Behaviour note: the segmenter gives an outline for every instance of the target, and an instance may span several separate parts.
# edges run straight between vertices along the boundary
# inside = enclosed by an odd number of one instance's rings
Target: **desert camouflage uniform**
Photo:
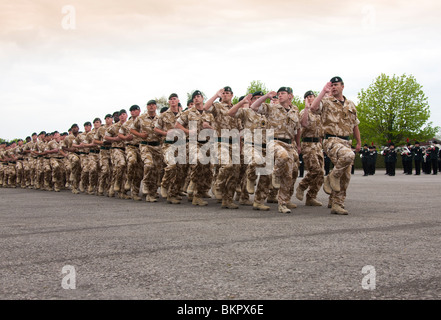
[[[298,107],[291,105],[288,110],[279,104],[274,105],[263,103],[260,107],[258,111],[266,116],[268,123],[268,129],[274,129],[274,141],[267,141],[267,148],[273,148],[274,152],[274,168],[273,175],[280,178],[280,188],[278,192],[278,202],[279,206],[289,204],[294,191],[294,185],[298,175],[299,158],[295,138],[298,129],[300,129],[299,114]]]
[[[78,193],[79,186],[81,175],[81,160],[79,155],[75,152],[71,152],[65,151],[69,160],[69,169],[70,173],[69,180],[71,184],[72,188],[72,193]],[[62,142],[62,148],[72,148],[73,143],[76,138],[73,134],[69,134]]]
[[[24,158],[23,163],[23,178],[22,185],[29,188],[32,184],[32,174],[33,166],[32,161],[33,163],[33,158],[30,153],[25,151],[31,151],[33,143],[34,142],[30,141],[25,144],[24,144],[22,149]]]
[[[126,170],[127,166],[125,154],[125,145],[123,141],[119,141],[117,142],[112,142],[111,151],[112,175],[111,183],[111,187],[115,192],[119,192],[120,194],[124,194],[124,181],[126,174]],[[105,135],[112,137],[117,137],[120,129],[122,125],[121,121],[110,126],[106,131]],[[111,193],[110,196],[114,196]]]
[[[127,175],[126,186],[125,191],[131,191],[131,195],[133,199],[138,199],[139,197],[140,186],[143,175],[143,169],[139,145],[142,140],[138,137],[133,135],[133,140],[129,141],[124,141],[125,145],[126,160],[127,166]],[[130,130],[135,119],[131,118],[120,127],[119,133],[123,135],[131,135]]]
[[[344,105],[332,96],[322,99],[318,112],[321,116],[324,134],[324,150],[331,160],[334,165],[334,167],[331,173],[335,177],[340,179],[340,191],[336,192],[333,190],[330,196],[333,203],[343,207],[346,196],[346,191],[350,181],[351,175],[351,168],[356,154],[351,149],[352,142],[348,137],[353,134],[354,127],[359,124],[355,104],[351,101],[345,98]],[[345,139],[339,138],[344,137]],[[335,137],[330,137],[330,135]]]
[[[261,204],[263,204],[267,196],[271,182],[269,172],[264,172],[267,174],[260,174],[260,179],[256,172],[256,168],[264,168],[266,165],[265,161],[266,151],[266,131],[268,123],[266,117],[249,108],[240,108],[235,115],[241,122],[245,130],[244,143],[243,148],[244,162],[246,166],[244,183],[246,188],[247,179],[255,186],[257,179],[259,179],[256,190],[255,191],[254,202]]]
[[[221,195],[222,203],[223,207],[233,203],[233,197],[239,182],[240,166],[240,147],[239,143],[240,139],[239,134],[239,122],[237,118],[229,116],[228,112],[232,106],[222,102],[218,102],[209,107],[207,111],[213,115],[214,119],[213,127],[216,131],[218,140],[217,147],[217,153],[218,163],[217,174],[215,182],[215,186],[216,194]],[[231,130],[236,130],[237,136],[235,137],[222,137],[222,129]],[[232,207],[236,207],[234,203]]]
[[[89,183],[88,190],[87,189],[88,194],[93,194],[98,191],[99,174],[100,170],[99,171],[100,165],[100,150],[98,146],[96,146],[89,149],[88,159],[89,175],[88,179]],[[92,144],[97,131],[94,127],[86,136],[85,143]]]
[[[201,200],[210,188],[209,182],[208,184],[206,180],[213,176],[211,165],[209,147],[211,146],[206,144],[211,143],[206,136],[199,137],[200,132],[204,129],[202,125],[206,122],[211,125],[214,120],[213,115],[204,111],[199,111],[195,106],[181,113],[180,117],[176,121],[187,129],[197,131],[188,138],[192,139],[187,143],[187,147],[189,159],[189,163],[190,185],[193,189],[193,196]],[[201,161],[201,157],[205,157],[205,161]],[[207,130],[208,135],[211,133]],[[199,156],[198,152],[202,153]],[[206,152],[202,152],[203,149]]]
[[[140,141],[139,149],[143,168],[142,188],[143,194],[146,194],[146,200],[153,201],[156,196],[160,180],[160,175],[163,165],[163,157],[161,149],[161,144],[160,137],[156,134],[154,130],[158,116],[150,117],[147,112],[137,117],[132,124],[131,128],[139,132],[147,133],[146,139]]]
[[[52,179],[54,186],[54,191],[59,192],[63,188],[64,176],[64,157],[59,153],[54,153],[46,155],[49,159],[52,175]],[[45,151],[55,150],[59,150],[61,146],[54,138],[47,145]]]
[[[109,192],[110,186],[110,182],[112,174],[111,173],[112,168],[111,167],[111,143],[104,140],[105,132],[110,127],[106,125],[102,125],[96,131],[94,137],[95,140],[102,141],[105,143],[99,147],[99,163],[98,186],[98,194],[103,196],[104,192]]]
[[[168,199],[172,199],[178,197],[185,182],[186,170],[186,164],[177,162],[178,156],[186,156],[186,140],[180,139],[176,142],[171,141],[166,138],[162,146],[162,151],[165,164],[164,175],[161,182],[161,188],[164,188],[167,192]],[[157,128],[166,132],[175,128],[176,121],[182,113],[178,112],[175,116],[170,107],[168,110],[158,116],[156,127]],[[185,155],[179,154],[179,150],[183,150],[184,154]]]
[[[36,169],[35,167],[36,172],[35,189],[39,189],[44,187],[44,182],[45,168],[47,171],[47,160],[44,155],[38,155],[37,158]],[[35,151],[40,152],[44,152],[46,145],[45,147],[45,142],[40,140],[37,140],[36,144],[34,145]],[[48,175],[47,173],[46,176]]]
[[[82,192],[84,192],[88,190],[89,184],[90,183],[89,178],[90,171],[89,158],[89,154],[90,148],[86,148],[82,147],[83,148],[78,148],[77,155],[79,155],[81,164],[80,185],[79,185],[81,193]],[[74,143],[78,145],[82,143],[87,144],[90,142],[87,138],[90,133],[86,132],[83,132],[79,134],[78,135],[74,141]]]
[[[303,191],[309,189],[306,196],[308,202],[308,199],[316,199],[318,193],[324,181],[324,162],[323,147],[321,140],[323,137],[323,130],[320,116],[311,112],[308,112],[308,127],[302,127],[302,132],[301,139],[302,137],[301,147],[305,169],[308,172],[299,184],[298,188]],[[300,120],[303,116],[305,110],[300,111]],[[307,140],[309,141],[302,141]]]

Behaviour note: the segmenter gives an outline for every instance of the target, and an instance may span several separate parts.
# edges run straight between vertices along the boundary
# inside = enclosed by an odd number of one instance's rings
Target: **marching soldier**
[[[213,115],[204,111],[204,101],[202,93],[198,90],[195,90],[192,95],[192,101],[194,102],[194,106],[181,113],[175,125],[176,128],[182,130],[190,140],[187,144],[189,157],[190,171],[189,193],[193,195],[192,200],[192,204],[196,206],[206,206],[208,203],[202,199],[207,191],[207,186],[204,180],[213,175],[212,173],[210,160],[206,163],[202,163],[200,158],[202,155],[208,158],[210,157],[209,150],[207,155],[207,150],[199,155],[203,146],[213,142],[208,140],[206,134],[204,137],[200,136],[201,131],[205,129],[214,130],[211,125],[214,121]]]
[[[173,204],[181,204],[181,199],[180,195],[183,185],[185,184],[186,166],[186,159],[180,163],[178,157],[182,156],[186,157],[186,153],[185,148],[186,144],[185,137],[180,136],[178,130],[175,129],[176,120],[178,119],[181,114],[179,107],[179,99],[177,93],[172,93],[169,97],[169,107],[167,110],[160,114],[156,122],[155,131],[156,133],[165,138],[162,147],[163,158],[165,163],[164,174],[161,183],[161,196],[167,199],[167,202]],[[184,148],[184,154],[179,154],[179,150]]]
[[[277,93],[279,104],[273,104],[262,103],[267,99],[276,95],[275,91],[268,93],[257,100],[252,104],[251,108],[266,116],[268,123],[268,129],[274,129],[274,140],[267,143],[267,148],[273,148],[275,157],[274,170],[272,176],[272,186],[278,190],[278,211],[282,213],[290,213],[292,208],[298,207],[293,203],[290,200],[294,191],[294,185],[298,175],[299,158],[297,154],[301,153],[300,140],[300,130],[299,111],[297,107],[291,104],[293,97],[293,90],[289,87],[280,87]]]
[[[344,85],[343,80],[339,77],[333,77],[325,86],[319,95],[314,101],[311,107],[312,111],[317,113],[321,116],[324,133],[324,149],[330,158],[334,165],[332,172],[325,178],[323,187],[325,192],[330,195],[330,199],[332,199],[331,209],[331,213],[338,214],[347,215],[348,211],[344,209],[344,202],[351,177],[351,168],[355,158],[354,152],[359,152],[361,145],[360,133],[358,127],[359,121],[357,117],[357,111],[354,103],[346,98],[343,94]],[[357,144],[354,151],[351,149],[352,141],[348,139],[351,134],[356,138]],[[332,95],[324,97],[328,93]]]
[[[73,124],[71,127],[71,133],[63,140],[61,145],[63,150],[67,156],[69,163],[68,162],[70,174],[69,178],[72,188],[72,193],[77,194],[79,193],[79,187],[81,175],[81,160],[76,147],[74,147],[74,142],[77,138],[79,134],[79,128],[77,124]]]
[[[147,112],[137,117],[133,122],[130,131],[133,135],[141,139],[139,147],[141,159],[143,166],[142,193],[146,195],[146,202],[157,202],[157,192],[160,180],[160,175],[163,165],[163,156],[161,150],[160,136],[155,132],[155,128],[158,117],[156,112],[157,108],[156,100],[149,100],[147,103]]]
[[[103,140],[111,142],[111,154],[112,172],[111,187],[108,194],[109,198],[115,196],[115,192],[118,192],[118,196],[122,199],[126,199],[128,198],[125,194],[124,189],[124,185],[123,183],[125,178],[127,165],[126,161],[125,152],[125,144],[118,135],[121,127],[127,120],[127,113],[125,109],[119,110],[118,118],[118,122],[116,122],[107,129]]]
[[[322,203],[317,200],[317,195],[324,181],[324,166],[323,147],[321,141],[323,137],[323,130],[320,116],[309,111],[310,107],[315,98],[313,91],[309,91],[304,94],[305,102],[305,108],[300,113],[300,122],[302,127],[301,134],[301,148],[305,165],[307,171],[306,175],[299,184],[296,191],[296,198],[301,201],[303,200],[304,191],[307,190],[305,205],[310,206],[322,206]]]
[[[233,144],[239,147],[239,124],[237,119],[228,115],[228,112],[232,106],[233,91],[228,85],[218,91],[215,95],[206,102],[203,109],[214,116],[213,127],[217,133],[218,167],[214,190],[216,198],[222,202],[221,208],[232,209],[237,209],[238,205],[233,202],[234,195],[239,182],[240,164],[240,149],[233,148]],[[226,138],[222,133],[223,129],[230,133]],[[220,97],[221,102],[214,102]],[[234,151],[238,151],[236,155]]]
[[[131,198],[136,201],[142,201],[141,197],[139,196],[141,180],[142,180],[142,173],[141,156],[139,146],[141,139],[135,135],[135,136],[130,132],[133,122],[137,119],[140,114],[140,108],[137,104],[130,107],[131,118],[124,123],[121,127],[119,131],[119,135],[120,139],[124,141],[125,145],[127,168],[127,177],[126,182],[124,187],[125,191],[131,191]]]
[[[105,191],[108,194],[110,190],[111,170],[111,142],[104,139],[107,130],[113,123],[114,119],[110,113],[105,116],[105,125],[98,128],[95,133],[94,138],[94,142],[99,148],[99,163],[98,186],[98,195],[103,196]]]
[[[264,94],[259,95],[253,94],[240,99],[238,103],[229,110],[228,114],[239,119],[244,127],[244,161],[246,169],[244,178],[248,194],[254,194],[253,210],[259,210],[266,211],[271,210],[269,206],[264,205],[264,202],[267,197],[271,183],[270,176],[271,172],[264,172],[266,151],[266,131],[268,122],[264,115],[257,112],[249,107],[253,100],[255,101]],[[257,171],[258,168],[262,170],[259,176]],[[256,188],[257,179],[259,180]]]

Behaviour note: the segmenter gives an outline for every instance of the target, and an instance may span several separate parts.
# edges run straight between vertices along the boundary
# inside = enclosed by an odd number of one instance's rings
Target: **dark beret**
[[[156,100],[152,100],[154,99],[150,100],[147,102],[147,105],[154,104],[156,105],[157,104]]]
[[[119,112],[119,115],[124,114],[124,113],[127,114],[127,111],[125,109],[121,109]]]
[[[341,77],[337,76],[333,77],[330,81],[331,83],[335,83],[339,82],[343,83],[343,81]]]
[[[314,92],[311,90],[307,91],[304,95],[304,99],[307,99],[305,98],[311,95],[314,95],[315,96]]]
[[[262,96],[265,94],[261,91],[257,91],[253,93],[252,96],[253,97],[258,96]]]
[[[107,119],[108,118],[112,118],[112,115],[110,114],[108,114],[103,118]]]
[[[178,98],[178,95],[176,93],[172,93],[171,95],[170,93],[169,100],[174,97]]]
[[[230,88],[232,87],[226,86],[224,87],[224,91],[233,93],[232,89]]]
[[[84,126],[92,126],[91,122],[89,121],[88,121],[84,123]]]
[[[133,105],[130,107],[130,111],[139,110],[140,110],[140,107],[137,105]]]
[[[278,93],[282,91],[284,91],[290,94],[294,93],[293,92],[292,88],[290,87],[280,87],[278,91],[276,92]]]
[[[203,96],[201,91],[199,90],[195,90],[192,94],[192,100],[195,96],[199,95]]]

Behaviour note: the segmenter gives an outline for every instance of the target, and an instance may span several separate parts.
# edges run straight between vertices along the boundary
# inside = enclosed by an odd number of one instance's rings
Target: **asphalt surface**
[[[440,211],[441,175],[406,176],[398,172],[395,177],[386,176],[379,170],[375,176],[364,177],[358,170],[351,179],[346,202],[347,216],[330,215],[326,194],[321,190],[319,196],[325,207],[306,207],[293,197],[298,207],[290,214],[277,213],[277,204],[270,204],[271,211],[264,212],[241,206],[238,210],[222,209],[212,198],[207,207],[194,207],[184,199],[181,205],[166,204],[163,199],[154,204],[80,194],[74,195],[68,191],[56,192],[0,188],[0,299],[75,300],[101,300],[105,299],[142,300],[200,299],[205,300],[303,300],[342,299],[346,300],[383,299],[405,300],[410,299],[441,299],[441,215]],[[70,265],[70,271],[63,270]]]

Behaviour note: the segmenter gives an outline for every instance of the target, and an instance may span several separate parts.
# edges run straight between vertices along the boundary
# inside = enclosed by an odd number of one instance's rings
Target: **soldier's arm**
[[[354,127],[353,132],[354,138],[356,139],[357,143],[355,150],[356,152],[360,151],[361,147],[361,140],[360,133],[358,125]]]
[[[249,107],[255,111],[257,111],[265,100],[270,98],[276,95],[277,95],[277,93],[273,91],[271,91],[257,99],[257,100]]]
[[[219,90],[213,97],[206,101],[206,102],[203,107],[205,111],[206,110],[210,109],[210,108],[213,104],[216,99],[221,98],[224,91],[223,87],[222,89]]]
[[[328,81],[320,93],[314,100],[310,108],[312,112],[316,112],[319,108],[321,100],[323,99],[325,95],[331,91],[332,83]]]
[[[249,94],[240,101],[229,110],[228,113],[229,116],[234,117],[239,109],[243,107],[245,105],[243,104],[249,103],[252,97],[252,94]]]
[[[310,106],[307,101],[307,99],[305,99],[305,109],[303,111],[302,116],[300,120],[301,127],[308,128],[310,124],[309,121],[309,114]]]

